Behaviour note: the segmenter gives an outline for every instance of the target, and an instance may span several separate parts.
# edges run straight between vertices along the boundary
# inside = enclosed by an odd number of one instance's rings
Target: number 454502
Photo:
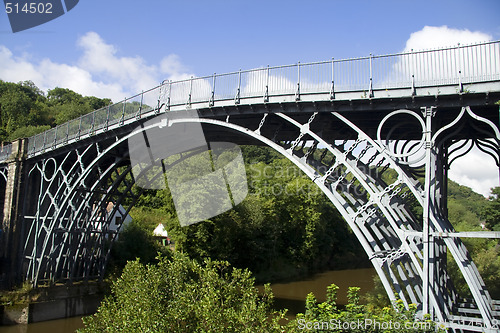
[[[20,13],[33,14],[52,14],[52,8],[53,6],[51,2],[45,3],[25,3],[22,7],[17,3],[9,3],[8,1],[5,5],[7,14],[15,13],[16,14]]]

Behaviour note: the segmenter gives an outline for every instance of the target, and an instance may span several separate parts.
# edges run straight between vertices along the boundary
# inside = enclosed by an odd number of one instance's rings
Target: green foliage
[[[277,152],[269,147],[251,146],[241,146],[242,153],[246,162],[250,164],[253,164],[261,162],[268,164],[272,162],[275,158],[281,158],[281,155]]]
[[[500,251],[499,247],[491,244],[491,245],[485,248],[481,251],[477,251],[473,256],[474,263],[475,263],[493,299],[500,299]]]
[[[55,88],[48,91],[47,96],[31,81],[27,81],[16,83],[5,82],[0,79],[0,142],[5,140],[12,141],[19,138],[31,136],[46,130],[57,124],[61,124],[69,120],[85,114],[107,105],[112,101],[109,99],[101,99],[93,96],[85,97],[69,89],[61,88]]]
[[[397,300],[392,307],[385,307],[378,310],[370,309],[366,305],[360,304],[359,287],[350,287],[348,291],[348,303],[344,309],[337,307],[336,302],[338,288],[334,283],[327,288],[327,301],[318,304],[314,294],[310,293],[307,297],[306,302],[306,311],[302,314],[298,314],[295,320],[288,324],[287,328],[287,332],[299,332],[312,330],[322,332],[430,332],[434,332],[436,328],[436,324],[427,320],[417,320],[416,313],[417,308],[415,304],[411,304],[409,309],[405,309],[402,300]]]
[[[457,231],[478,231],[482,230],[480,224],[483,218],[486,222],[487,229],[494,230],[499,225],[494,222],[498,221],[500,205],[498,197],[500,191],[499,187],[492,189],[492,195],[488,201],[482,196],[474,192],[469,188],[449,181],[449,196],[448,207],[449,219]],[[495,299],[500,298],[500,250],[497,240],[484,239],[478,238],[463,238],[462,240],[466,246],[491,296]],[[471,297],[470,291],[457,265],[449,252],[448,257],[448,270],[456,288],[460,295],[464,297]]]
[[[69,89],[57,87],[48,91],[47,98],[51,111],[55,118],[55,123],[59,125],[97,109],[105,106],[110,103],[110,99],[100,99],[96,97],[85,97]]]
[[[82,104],[75,102],[71,102],[67,104],[54,105],[50,108],[55,116],[55,124],[60,125],[72,119],[78,118],[78,117],[93,111],[88,104]]]
[[[1,140],[5,140],[11,133],[20,127],[31,125],[42,125],[37,122],[43,119],[42,115],[44,111],[44,103],[46,100],[41,91],[30,81],[21,82],[17,84],[0,80],[0,126],[2,134]]]
[[[379,276],[375,275],[373,279],[374,281],[374,289],[369,291],[364,295],[364,299],[367,305],[367,311],[376,311],[377,309],[381,309],[385,307],[390,306],[390,300],[387,294]]]
[[[201,261],[206,258],[226,260],[236,267],[250,269],[260,282],[293,277],[327,267],[343,268],[367,265],[367,261],[358,241],[350,231],[333,205],[306,176],[287,159],[274,157],[270,163],[258,162],[247,166],[249,193],[247,197],[232,210],[200,223],[184,227],[180,227],[169,190],[147,191],[138,204],[153,209],[162,209],[166,218],[165,225],[171,238],[175,240],[177,250],[185,252],[191,257]],[[242,152],[253,161],[267,161],[272,155],[267,148],[243,147]],[[190,209],[197,209],[199,201],[195,201]]]
[[[268,285],[263,295],[259,295],[249,271],[231,268],[227,262],[207,260],[202,264],[190,259],[185,254],[176,253],[169,257],[159,257],[157,265],[141,265],[138,260],[127,263],[121,277],[114,282],[111,295],[105,299],[95,315],[84,318],[85,328],[79,331],[83,333],[98,332],[246,332],[282,332],[278,320],[284,317],[284,313],[273,312],[270,307],[274,297]]]
[[[152,230],[143,224],[140,219],[134,219],[120,234],[118,239],[113,246],[112,249],[110,265],[110,271],[115,274],[125,267],[127,262],[139,258],[142,263],[155,263],[158,252],[165,254],[168,250],[160,245],[155,239],[152,234]]]
[[[491,230],[500,231],[500,187],[496,187],[492,189],[492,194],[489,198],[489,200],[482,213],[486,223],[486,227]]]
[[[160,208],[156,208],[149,206],[140,206],[138,205],[133,207],[129,213],[133,221],[134,221],[141,225],[142,228],[150,234],[156,228],[158,224],[163,223],[170,217],[168,214],[165,214],[164,210]]]
[[[32,136],[43,132],[50,129],[50,125],[46,125],[38,126],[29,125],[27,126],[19,127],[11,133],[9,135],[7,139],[9,141],[13,141],[20,138],[27,138]]]
[[[451,201],[457,203],[468,210],[477,215],[480,215],[487,203],[484,197],[480,194],[474,192],[470,187],[464,186],[452,181],[448,181],[448,204]],[[452,208],[448,210],[453,210]]]

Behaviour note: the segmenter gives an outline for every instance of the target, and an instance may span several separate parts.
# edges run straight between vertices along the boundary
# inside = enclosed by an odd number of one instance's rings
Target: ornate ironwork
[[[142,191],[134,185],[141,177],[149,177],[147,168],[140,174],[131,173],[127,139],[145,129],[130,132],[135,126],[157,119],[159,129],[175,123],[200,122],[207,137],[225,135],[249,143],[260,142],[271,147],[291,160],[321,189],[342,215],[360,242],[376,270],[390,299],[395,300],[397,294],[406,306],[416,303],[421,315],[427,313],[450,328],[478,331],[498,331],[498,302],[492,300],[460,237],[467,237],[469,233],[457,233],[447,218],[446,209],[447,167],[475,146],[495,159],[500,166],[500,134],[498,125],[474,110],[487,105],[492,94],[498,96],[500,79],[499,42],[441,50],[409,53],[266,68],[174,82],[169,82],[30,138],[23,163],[24,179],[22,220],[24,243],[20,273],[35,284],[65,280],[70,281],[103,276],[112,243],[118,233],[110,230],[112,216],[129,212]],[[465,57],[453,63],[457,71],[437,77],[428,67],[429,56],[441,61],[451,54],[469,54],[475,47],[491,55],[487,74],[472,68],[470,73],[457,75]],[[463,300],[456,292],[447,270],[447,251],[452,255],[471,292],[472,300]],[[364,67],[370,74],[357,83],[344,70],[354,63]],[[377,63],[385,63],[387,57],[397,64],[382,76]],[[310,73],[324,68],[331,78],[324,80]],[[182,110],[198,110],[199,116],[183,118]],[[467,94],[467,85],[479,83],[480,91]],[[2,175],[7,179],[11,174],[5,159],[4,163]],[[415,204],[423,209],[423,217],[417,217],[413,208]]]

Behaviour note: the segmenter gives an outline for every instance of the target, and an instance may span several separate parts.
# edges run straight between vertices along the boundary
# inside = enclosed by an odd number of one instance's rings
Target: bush
[[[304,314],[298,314],[296,320],[288,325],[289,332],[300,332],[313,330],[319,332],[435,332],[436,326],[434,322],[428,320],[418,321],[416,317],[416,305],[412,303],[407,311],[404,306],[401,300],[396,301],[392,307],[387,307],[377,310],[373,309],[369,310],[365,305],[360,304],[359,287],[350,287],[348,291],[348,303],[343,309],[337,306],[336,302],[337,296],[338,286],[332,283],[327,289],[327,301],[318,304],[315,296],[311,293],[307,296],[306,303],[306,310]]]
[[[155,263],[157,262],[156,258],[159,252],[164,254],[167,253],[168,249],[160,245],[158,241],[153,236],[151,231],[142,224],[141,221],[134,220],[128,224],[120,234],[118,239],[112,247],[111,258],[109,264],[109,270],[113,273],[120,272],[124,268],[128,261],[132,261],[139,257],[141,263],[146,264]]]
[[[86,327],[78,332],[84,333],[99,332],[245,332],[282,332],[278,320],[284,317],[284,313],[272,312],[270,308],[273,298],[270,287],[266,287],[263,295],[259,295],[249,271],[231,268],[227,262],[206,260],[202,265],[183,254],[173,253],[171,258],[159,257],[157,265],[142,265],[138,260],[129,262],[126,266],[121,277],[113,283],[111,296],[105,299],[95,315],[83,318]]]

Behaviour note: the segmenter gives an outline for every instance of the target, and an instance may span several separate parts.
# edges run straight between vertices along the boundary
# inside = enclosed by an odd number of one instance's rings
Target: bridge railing
[[[10,143],[6,143],[8,144],[2,145],[0,147],[0,161],[4,161],[8,159],[11,156],[12,152],[12,144]]]
[[[332,59],[328,61],[254,69],[177,81],[165,81],[158,86],[114,104],[105,107],[29,138],[28,155],[32,156],[44,151],[110,128],[122,125],[134,117],[139,118],[150,111],[163,112],[197,103],[199,107],[216,106],[217,102],[234,100],[236,104],[241,103],[250,98],[263,97],[263,102],[274,96],[294,95],[298,101],[303,94],[330,94],[331,99],[336,98],[335,94],[340,92],[361,91],[363,96],[370,98],[375,90],[447,85],[453,85],[500,80],[500,40],[471,45],[459,45],[452,47],[432,50],[412,51],[395,54],[336,60]]]

